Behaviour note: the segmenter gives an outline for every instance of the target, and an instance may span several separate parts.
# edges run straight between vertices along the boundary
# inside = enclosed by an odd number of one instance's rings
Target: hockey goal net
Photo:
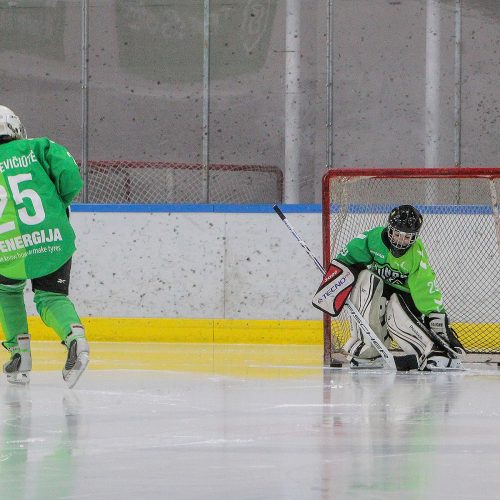
[[[474,168],[406,169],[331,169],[323,176],[322,195],[323,257],[325,268],[347,242],[358,234],[376,226],[385,225],[391,208],[404,204],[414,205],[423,213],[424,221],[420,235],[426,248],[431,265],[436,273],[438,286],[442,289],[446,309],[453,327],[467,352],[466,361],[498,361],[500,350],[500,225],[499,215],[500,168]],[[324,315],[324,360],[326,365],[345,360],[342,353],[342,347],[350,335],[347,313],[343,313],[336,319]],[[391,348],[398,349],[394,343]]]
[[[272,166],[221,164],[211,164],[207,172],[201,164],[177,163],[158,161],[110,160],[88,160],[87,165],[88,203],[138,204],[215,203],[273,203],[282,198],[283,184],[283,174],[279,168]]]

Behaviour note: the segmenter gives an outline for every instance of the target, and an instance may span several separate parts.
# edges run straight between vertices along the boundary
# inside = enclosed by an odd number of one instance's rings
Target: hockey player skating
[[[36,308],[43,322],[55,331],[67,349],[67,358],[63,371],[63,377],[69,387],[73,387],[88,364],[89,349],[82,324],[73,304],[68,297],[72,254],[75,250],[75,236],[68,217],[68,206],[81,189],[82,181],[76,163],[66,148],[45,138],[27,139],[26,132],[19,118],[8,107],[0,106],[0,321],[6,341],[2,344],[10,353],[10,360],[5,363],[3,369],[10,383],[27,384],[32,366],[30,343],[24,297],[25,280],[31,280]]]
[[[410,205],[403,205],[393,209],[389,214],[387,226],[376,227],[357,236],[347,244],[331,264],[339,269],[346,266],[356,278],[354,285],[347,289],[332,290],[328,283],[328,272],[313,300],[313,305],[332,314],[332,306],[325,306],[333,300],[333,315],[337,315],[350,290],[350,301],[361,313],[381,341],[388,347],[392,338],[415,361],[405,368],[416,368],[420,370],[453,369],[461,368],[462,347],[450,326],[444,306],[441,292],[436,284],[436,276],[429,263],[424,246],[418,235],[423,222],[422,216],[418,210]],[[373,368],[384,366],[379,352],[364,335],[356,322],[351,321],[351,336],[344,346],[352,368]]]

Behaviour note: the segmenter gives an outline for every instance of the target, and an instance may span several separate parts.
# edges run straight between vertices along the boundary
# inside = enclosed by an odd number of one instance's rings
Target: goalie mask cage
[[[325,269],[347,242],[357,235],[376,226],[385,226],[391,208],[404,204],[414,205],[422,212],[424,220],[420,235],[437,278],[437,284],[442,291],[446,310],[452,326],[467,352],[465,361],[498,361],[500,357],[500,222],[499,218],[500,168],[460,168],[381,169],[330,169],[324,174],[322,188],[323,261]],[[346,311],[337,318],[324,315],[324,365],[346,361],[341,349],[351,334]],[[397,345],[393,343],[391,349],[398,349]]]

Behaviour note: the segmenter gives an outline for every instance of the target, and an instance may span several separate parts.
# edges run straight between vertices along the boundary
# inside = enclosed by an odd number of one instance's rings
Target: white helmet
[[[24,127],[18,116],[15,115],[13,111],[8,108],[4,106],[0,105],[0,139],[5,138],[5,136],[9,137],[12,139],[23,139],[28,138]]]

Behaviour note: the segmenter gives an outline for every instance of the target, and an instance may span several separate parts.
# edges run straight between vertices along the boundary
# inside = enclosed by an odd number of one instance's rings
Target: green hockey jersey
[[[423,242],[419,239],[400,257],[394,257],[384,242],[382,236],[385,227],[376,227],[359,235],[349,242],[335,258],[346,265],[361,264],[371,271],[377,274],[386,283],[402,291],[410,293],[416,307],[422,314],[426,315],[432,312],[444,312],[442,294],[436,284],[436,276],[429,263]]]
[[[0,144],[0,275],[15,279],[31,279],[47,275],[55,271],[71,257],[75,250],[75,236],[66,211],[71,202],[81,189],[82,181],[77,164],[66,148],[45,138],[15,140]]]

